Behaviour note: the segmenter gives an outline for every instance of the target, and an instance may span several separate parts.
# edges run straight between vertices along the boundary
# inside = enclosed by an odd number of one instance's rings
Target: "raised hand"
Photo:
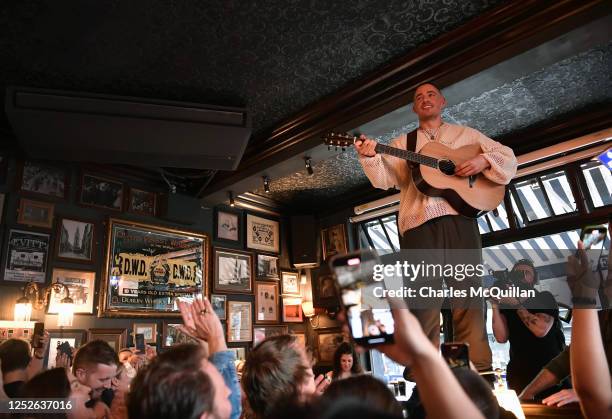
[[[597,275],[593,274],[583,243],[579,240],[578,247],[577,257],[573,256],[568,256],[567,269],[567,282],[572,294],[572,301],[577,308],[595,308],[600,281]]]

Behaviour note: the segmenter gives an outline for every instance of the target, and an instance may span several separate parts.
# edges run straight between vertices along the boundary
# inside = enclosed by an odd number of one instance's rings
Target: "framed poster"
[[[74,314],[93,314],[93,309],[95,289],[95,281],[96,273],[91,271],[85,271],[66,269],[54,268],[52,275],[52,282],[58,282],[66,285],[74,302]],[[58,314],[58,308],[61,301],[65,296],[64,293],[56,293],[53,289],[51,292],[47,314]]]
[[[279,325],[281,326],[273,326],[255,327],[253,334],[254,335],[253,344],[255,346],[264,340],[271,337],[275,336],[284,335],[288,334],[288,326]]]
[[[291,331],[291,335],[295,336],[298,343],[300,345],[305,348],[307,348],[307,344],[305,332],[303,331]]]
[[[88,334],[87,341],[96,340],[102,340],[106,342],[117,352],[122,348],[127,347],[127,329],[123,328],[93,328],[88,330]]]
[[[279,284],[276,282],[272,283],[268,282],[255,282],[255,305],[256,311],[255,324],[278,323],[279,321],[279,314],[278,310],[279,304]]]
[[[323,253],[324,259],[328,259],[337,254],[347,253],[347,247],[345,229],[344,224],[339,224],[328,228],[322,229],[321,233]]]
[[[181,316],[174,301],[180,297],[192,298],[197,294],[207,294],[209,251],[209,235],[131,222],[110,218],[108,224],[106,259],[100,289],[99,316],[107,317],[130,316],[149,317],[172,316]]]
[[[106,209],[116,211],[122,211],[123,207],[124,191],[124,184],[116,180],[87,173],[83,173],[81,177],[81,184],[79,202],[82,205]]]
[[[300,288],[300,278],[298,272],[288,271],[281,271],[281,289],[283,295],[292,295],[299,296],[301,291]]]
[[[249,252],[227,249],[215,248],[214,253],[214,269],[213,288],[214,292],[225,291],[235,293],[252,293],[252,266],[253,255]]]
[[[215,294],[211,294],[210,299],[211,304],[215,313],[220,320],[226,320],[227,315],[226,311],[227,301],[227,295]]]
[[[167,348],[176,345],[184,343],[192,343],[199,344],[199,341],[183,333],[183,332],[178,329],[183,324],[179,323],[171,323],[163,322],[162,347]]]
[[[272,220],[255,216],[247,213],[246,222],[246,230],[247,238],[246,243],[248,248],[265,251],[273,253],[279,253],[280,246],[279,245],[280,236],[279,229],[279,222]]]
[[[87,333],[85,330],[69,329],[64,330],[56,329],[47,330],[49,333],[49,346],[44,358],[44,367],[50,369],[56,367],[56,358],[60,350],[60,346],[64,345],[68,345],[72,348],[77,349],[86,342]]]
[[[156,344],[157,340],[157,323],[133,323],[133,337],[135,343],[136,334],[144,334],[145,343],[149,343]]]
[[[246,350],[247,348],[243,346],[239,347],[228,347],[227,350],[230,351],[234,352],[236,361],[245,361],[246,359]]]
[[[278,257],[269,255],[261,254],[257,254],[257,279],[279,280],[279,268]]]
[[[316,334],[316,344],[318,360],[318,364],[331,364],[333,361],[334,354],[339,345],[343,342],[348,340],[346,338],[339,328],[332,328],[328,329],[315,330]]]
[[[282,301],[283,305],[283,322],[297,323],[301,323],[303,321],[302,306],[301,307],[302,300],[301,298],[291,297],[284,297]]]
[[[64,167],[55,166],[51,164],[26,160],[20,168],[19,190],[27,193],[63,199],[67,199],[67,191],[69,183],[68,170]]]
[[[243,213],[240,211],[225,209],[217,209],[215,212],[215,225],[214,229],[215,233],[215,240],[228,241],[228,242],[239,243],[241,240],[243,220]]]
[[[92,222],[74,219],[75,218],[62,218],[58,224],[56,244],[56,259],[84,263],[93,263],[95,254],[94,250],[95,224]]]
[[[52,229],[53,222],[54,204],[46,202],[37,201],[26,199],[21,199],[19,204],[17,222],[25,225]]]
[[[228,301],[227,309],[228,313],[227,330],[228,342],[249,342],[253,340],[252,331],[252,303],[247,301]]]
[[[10,229],[8,241],[6,248],[6,262],[4,276],[4,281],[33,282],[44,283],[46,278],[46,268],[49,254],[50,234],[39,233],[30,231],[14,230]]]
[[[128,197],[128,211],[134,213],[154,217],[156,213],[157,196],[156,192],[152,192],[130,187]]]
[[[313,302],[313,307],[330,308],[339,307],[340,303],[338,298],[336,295],[335,280],[327,264],[323,264],[320,268],[313,269],[311,270]]]

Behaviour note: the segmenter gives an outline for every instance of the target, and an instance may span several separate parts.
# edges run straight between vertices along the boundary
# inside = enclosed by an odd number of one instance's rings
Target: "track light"
[[[233,195],[231,191],[228,192],[229,199],[229,203],[230,207],[235,207],[235,203]]]
[[[314,171],[312,167],[311,158],[309,157],[305,157],[305,166],[309,176],[312,176],[314,173]]]
[[[264,189],[265,193],[270,193],[270,178],[267,176],[263,176],[263,181]]]

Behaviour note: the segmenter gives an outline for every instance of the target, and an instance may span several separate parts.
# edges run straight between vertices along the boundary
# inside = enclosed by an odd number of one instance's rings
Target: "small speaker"
[[[168,194],[166,195],[162,195],[160,201],[160,216],[168,220],[184,224],[195,224],[198,220],[200,215],[201,205],[199,200],[190,196],[178,194]]]
[[[298,264],[318,264],[318,252],[317,227],[315,217],[308,215],[303,216],[292,216],[290,221],[291,227],[291,261],[293,265]]]

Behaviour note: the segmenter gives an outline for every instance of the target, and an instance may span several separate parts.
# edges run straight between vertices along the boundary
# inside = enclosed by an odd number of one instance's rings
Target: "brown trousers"
[[[432,219],[424,224],[413,229],[408,230],[401,236],[400,243],[402,250],[411,249],[444,249],[443,253],[447,263],[456,263],[452,249],[475,249],[470,261],[462,260],[461,263],[481,263],[481,242],[476,220],[460,216],[449,215]],[[470,302],[470,308],[462,308],[463,302],[451,300],[453,327],[453,342],[468,342],[470,359],[479,371],[490,369],[492,365],[492,353],[490,349],[486,332],[485,313],[485,301]],[[443,302],[441,298],[436,301],[432,301],[432,309],[415,309],[413,312],[422,326],[425,333],[437,348],[440,343],[440,308]],[[455,280],[451,278],[445,278],[447,286],[457,285]],[[464,258],[466,253],[461,253]]]

